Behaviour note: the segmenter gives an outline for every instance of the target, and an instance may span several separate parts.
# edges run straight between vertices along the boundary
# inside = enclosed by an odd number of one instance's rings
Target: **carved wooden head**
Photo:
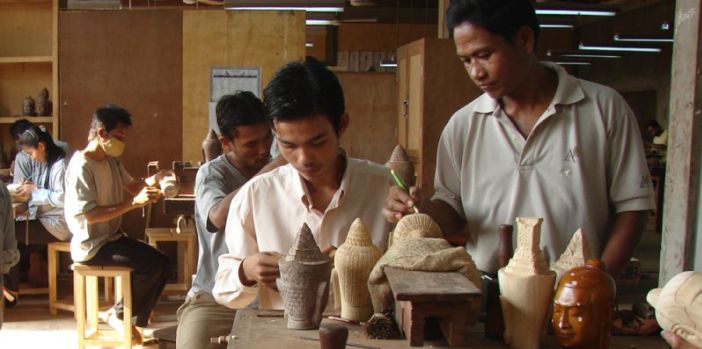
[[[551,321],[553,331],[557,338],[560,345],[567,348],[588,349],[604,349],[608,348],[616,291],[615,283],[611,276],[603,271],[601,260],[589,260],[585,266],[574,268],[565,273],[559,282],[554,299],[554,306]]]
[[[662,288],[657,288],[650,291],[647,297],[647,301],[656,309],[656,319],[661,327],[665,330],[670,331],[697,347],[702,347],[702,303],[702,273],[698,272],[688,271],[679,274],[674,277]]]

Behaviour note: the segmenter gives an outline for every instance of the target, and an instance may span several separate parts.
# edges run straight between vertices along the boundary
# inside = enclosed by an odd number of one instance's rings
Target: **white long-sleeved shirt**
[[[323,249],[331,245],[337,247],[345,241],[349,229],[354,219],[360,217],[368,229],[374,244],[384,251],[387,245],[387,237],[390,227],[381,212],[390,184],[387,167],[367,161],[349,158],[340,187],[334,195],[328,207],[322,212],[311,207],[308,191],[298,172],[289,164],[266,174],[255,177],[242,187],[232,201],[226,223],[225,238],[229,253],[220,256],[213,294],[218,302],[230,308],[244,308],[258,296],[260,309],[284,309],[279,293],[264,286],[245,287],[239,278],[239,269],[244,258],[265,251],[286,254],[292,245],[296,235],[304,222],[309,226],[319,246]]]

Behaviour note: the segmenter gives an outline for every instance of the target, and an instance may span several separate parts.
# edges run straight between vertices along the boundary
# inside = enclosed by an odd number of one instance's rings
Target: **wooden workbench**
[[[286,322],[279,311],[278,317],[271,317],[272,312],[247,309],[238,310],[231,334],[237,336],[236,340],[231,338],[227,349],[246,349],[250,348],[265,349],[319,349],[320,345],[318,341],[303,338],[318,338],[318,330],[290,330],[286,328]],[[354,325],[346,325],[349,329],[349,338],[346,347],[350,349],[359,348],[347,345],[350,343],[359,344],[368,348],[387,349],[407,349],[412,348],[406,340],[374,340],[366,339],[360,326]],[[610,349],[667,349],[668,347],[660,336],[655,335],[648,337],[628,337],[616,336],[612,338]],[[479,323],[466,331],[466,348],[503,349],[509,348],[501,342],[489,339],[485,339],[482,333],[482,324]],[[433,341],[427,340],[423,347],[440,348],[448,348],[445,341]],[[549,335],[548,342],[543,348],[554,349],[558,348],[553,338]],[[262,318],[259,314],[267,315]],[[328,319],[322,321],[334,321]]]

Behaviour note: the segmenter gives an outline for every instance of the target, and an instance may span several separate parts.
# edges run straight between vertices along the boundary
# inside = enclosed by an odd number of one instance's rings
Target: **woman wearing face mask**
[[[18,190],[19,195],[32,195],[29,204],[31,217],[38,219],[47,231],[61,241],[68,241],[71,237],[64,215],[64,176],[66,165],[64,160],[65,156],[64,150],[56,145],[48,131],[42,126],[34,125],[19,136],[19,141],[23,151],[31,156],[34,161],[46,164],[41,171],[34,174],[34,178],[21,186]]]

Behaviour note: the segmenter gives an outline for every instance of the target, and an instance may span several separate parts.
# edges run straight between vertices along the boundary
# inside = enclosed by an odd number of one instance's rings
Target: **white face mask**
[[[125,143],[115,138],[111,138],[101,142],[101,146],[107,155],[113,157],[119,157],[123,154],[125,147]]]

